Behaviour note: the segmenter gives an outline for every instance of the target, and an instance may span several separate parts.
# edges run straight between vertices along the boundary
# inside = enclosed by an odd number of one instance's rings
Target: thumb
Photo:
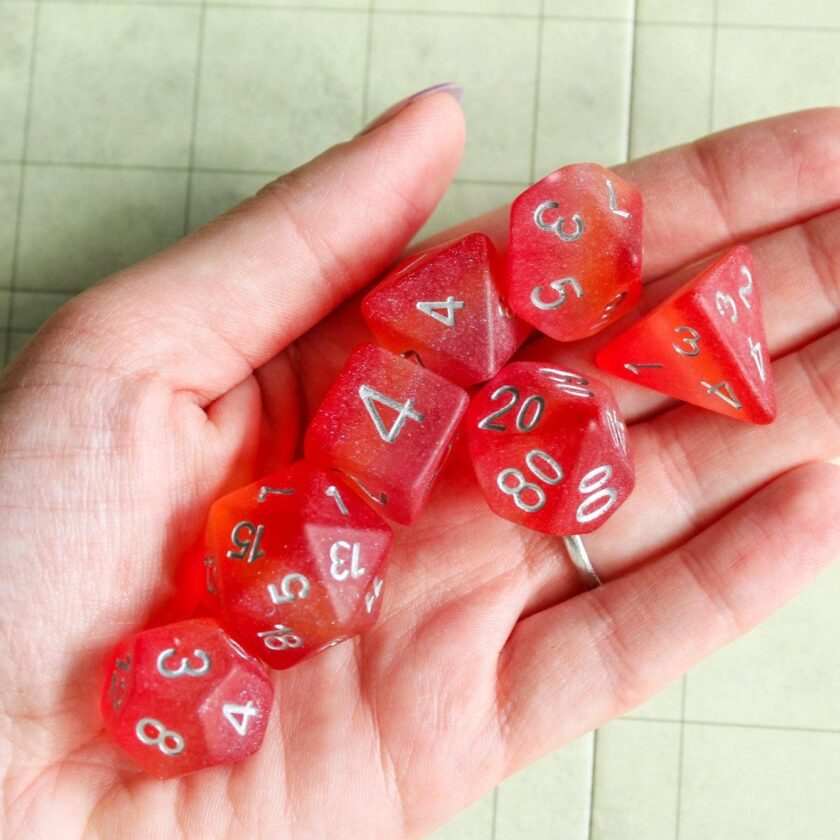
[[[73,361],[105,363],[125,374],[153,375],[176,390],[192,392],[204,406],[240,382],[388,266],[427,219],[449,185],[460,159],[464,138],[463,114],[455,98],[442,91],[415,99],[394,116],[352,140],[333,147],[305,165],[268,184],[255,195],[165,251],[104,281],[78,297],[57,316],[64,337],[69,326],[77,340],[70,349],[64,339],[60,348],[77,356]]]

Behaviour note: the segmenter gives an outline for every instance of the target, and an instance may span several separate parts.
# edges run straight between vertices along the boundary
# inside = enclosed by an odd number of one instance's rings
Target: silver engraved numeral
[[[751,304],[747,297],[752,294],[753,286],[753,278],[749,269],[745,266],[741,266],[740,272],[747,280],[746,284],[740,287],[738,293],[741,300],[744,305],[748,310],[751,309]]]
[[[118,657],[115,661],[114,670],[111,677],[108,693],[114,710],[118,710],[125,701],[126,697],[127,681],[126,677],[118,672],[129,674],[131,666],[131,657],[129,654],[124,661]]]
[[[456,299],[451,295],[444,301],[417,301],[416,308],[420,311],[428,315],[448,327],[454,327],[456,324],[455,316],[456,310],[465,308],[465,302]],[[441,314],[440,310],[446,310],[446,314]]]
[[[627,370],[635,375],[639,374],[640,369],[651,368],[649,369],[663,368],[663,364],[653,363],[626,363],[622,366]]]
[[[590,522],[603,516],[617,501],[617,489],[605,486],[613,476],[613,468],[608,465],[602,465],[591,470],[582,478],[578,488],[580,493],[588,495],[579,505],[576,512],[576,520],[582,524]]]
[[[206,675],[211,669],[211,660],[209,654],[200,649],[194,649],[191,655],[201,663],[196,669],[190,665],[189,657],[182,657],[177,668],[172,669],[167,666],[166,661],[177,655],[174,646],[160,652],[156,662],[156,667],[161,676],[168,678],[177,678],[185,676],[198,677]]]
[[[628,211],[619,209],[618,207],[615,187],[610,179],[605,179],[609,197],[609,208],[611,212],[623,218],[629,218],[632,214]]]
[[[375,577],[372,584],[371,590],[365,594],[365,607],[368,614],[372,613],[374,607],[381,594],[383,586],[383,581],[379,577]]]
[[[136,736],[143,743],[150,746],[156,746],[163,754],[171,757],[179,754],[185,749],[185,741],[181,734],[172,730],[168,730],[157,718],[145,717],[137,722],[135,729]],[[150,727],[155,731],[155,735],[149,735],[147,731]]]
[[[609,409],[606,413],[606,419],[608,430],[615,446],[625,454],[627,453],[626,434],[626,425],[615,409]]]
[[[544,290],[544,286],[538,285],[533,288],[530,297],[532,304],[539,309],[545,311],[555,310],[564,304],[568,298],[566,287],[571,288],[572,292],[579,298],[584,298],[584,291],[579,281],[573,277],[565,277],[565,278],[553,280],[547,285],[558,294],[553,300],[543,300],[542,295]]]
[[[701,381],[701,385],[705,387],[708,393],[715,395],[731,406],[736,409],[741,409],[742,405],[734,391],[729,383],[725,381],[713,385],[705,381]]]
[[[388,501],[387,494],[383,491],[376,495],[359,479],[349,474],[345,474],[348,478],[354,482],[360,489],[371,501],[384,507],[388,505]]]
[[[205,568],[205,589],[209,594],[214,596],[217,594],[216,583],[216,571],[217,573],[215,557],[211,555],[204,556],[203,564]]]
[[[330,558],[331,562],[330,573],[333,578],[338,581],[343,581],[350,577],[354,579],[363,576],[366,570],[360,564],[360,556],[361,546],[359,542],[350,543],[340,539],[332,544],[330,550]],[[342,551],[349,552],[349,569],[344,567],[348,560],[347,556],[341,556]]]
[[[285,575],[281,582],[279,592],[275,584],[267,584],[267,590],[272,601],[275,605],[279,605],[307,598],[310,592],[311,588],[310,582],[306,576],[300,573],[293,572]],[[292,587],[297,587],[296,590]]]
[[[236,551],[229,549],[226,554],[229,559],[240,560],[245,559],[249,564],[264,556],[265,552],[260,547],[264,533],[264,526],[255,524],[249,521],[241,521],[234,526],[231,533],[231,542],[240,550]],[[242,532],[247,533],[246,537],[242,537]]]
[[[516,506],[527,513],[539,511],[546,504],[546,493],[537,483],[527,481],[523,472],[515,468],[505,468],[497,476],[497,486],[501,492],[512,497]],[[563,469],[552,456],[541,450],[535,449],[528,452],[525,459],[526,465],[533,476],[548,485],[552,486],[558,484],[564,477]],[[533,502],[527,501],[522,495],[527,491],[536,498]],[[514,484],[510,483],[509,478],[514,478]],[[550,473],[543,468],[547,466]]]
[[[248,728],[251,718],[258,716],[259,712],[252,700],[248,700],[244,705],[231,703],[224,703],[222,710],[223,716],[236,732],[239,735],[244,737],[247,733]]]
[[[700,351],[699,344],[701,337],[699,333],[693,328],[686,326],[678,326],[673,330],[678,334],[686,333],[685,337],[681,338],[682,343],[687,345],[688,349],[677,344],[672,344],[673,349],[679,354],[684,356],[691,357],[699,355]]]
[[[409,399],[403,404],[366,385],[361,385],[358,392],[382,440],[388,443],[394,443],[405,423],[409,419],[422,423],[425,418],[423,414],[415,410],[413,397]],[[389,429],[384,423],[375,403],[379,403],[397,411],[398,415]]]
[[[601,328],[611,317],[614,312],[619,309],[624,301],[627,297],[628,291],[621,291],[610,300],[605,306],[599,319],[589,330],[592,331]]]
[[[339,490],[335,485],[330,485],[325,491],[325,495],[331,498],[333,498],[340,512],[344,516],[348,516],[349,512]]]
[[[278,624],[270,630],[257,633],[258,637],[263,639],[264,644],[268,649],[278,651],[299,648],[303,646],[303,640],[288,627]]]
[[[267,486],[262,486],[258,494],[258,503],[264,503],[269,495],[292,495],[296,492],[294,489],[286,488],[274,488]]]
[[[717,290],[715,297],[715,302],[717,310],[722,317],[729,317],[732,323],[737,323],[738,317],[737,305],[735,301],[731,296]]]
[[[556,209],[560,206],[557,202],[551,201],[545,201],[536,208],[534,214],[534,222],[542,230],[555,233],[560,239],[566,242],[572,242],[578,239],[584,232],[584,222],[580,215],[576,213],[572,215],[571,221],[575,229],[568,233],[565,230],[566,218],[562,216],[558,217],[555,221],[550,223],[545,221],[544,214],[546,210]]]
[[[588,388],[589,380],[581,375],[559,369],[549,368],[540,368],[539,373],[545,375],[557,385],[558,389],[569,395],[584,398],[589,398],[594,397],[594,393]]]
[[[483,430],[503,432],[507,430],[507,426],[501,423],[495,422],[505,414],[514,408],[519,401],[521,396],[519,390],[513,386],[504,385],[498,388],[490,396],[490,400],[497,400],[505,394],[511,394],[511,400],[503,406],[485,417],[478,422],[477,427]],[[523,401],[516,416],[515,425],[516,429],[521,432],[531,431],[540,422],[544,409],[544,399],[537,395],[531,395]]]
[[[765,362],[761,342],[754,342],[752,338],[748,336],[748,342],[750,350],[750,353],[756,365],[762,383],[766,382]]]

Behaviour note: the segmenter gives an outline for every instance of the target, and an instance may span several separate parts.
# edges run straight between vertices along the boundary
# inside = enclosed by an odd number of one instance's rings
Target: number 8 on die
[[[467,416],[467,436],[474,469],[491,509],[502,517],[538,531],[564,536],[588,533],[599,527],[613,514],[634,488],[634,470],[627,446],[626,429],[613,395],[605,385],[575,372],[537,362],[522,362],[508,365],[473,398]]]

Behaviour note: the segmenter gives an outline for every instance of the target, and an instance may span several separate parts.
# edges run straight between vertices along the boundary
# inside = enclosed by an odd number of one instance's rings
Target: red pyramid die
[[[559,341],[572,341],[588,337],[607,327],[635,306],[641,295],[642,232],[643,201],[638,190],[612,172],[596,164],[582,163],[561,168],[534,184],[515,199],[511,208],[508,259],[510,306],[517,315],[547,335]]]
[[[599,367],[621,377],[701,407],[747,422],[768,424],[776,417],[776,397],[762,317],[760,299],[749,248],[741,245],[732,249],[602,349],[596,359]]]
[[[497,373],[531,331],[528,325],[514,317],[501,296],[499,287],[504,267],[491,240],[484,233],[472,233],[410,257],[388,274],[362,301],[362,313],[377,341],[386,348],[398,353],[415,351],[425,366],[464,387],[489,379]]]

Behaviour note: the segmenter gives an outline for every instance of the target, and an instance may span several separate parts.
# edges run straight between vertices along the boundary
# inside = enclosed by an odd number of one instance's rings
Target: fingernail
[[[409,105],[415,101],[426,96],[441,92],[447,93],[460,103],[463,96],[463,87],[451,82],[445,82],[426,88],[399,101],[384,111],[362,129],[355,137],[361,136],[371,131],[390,120],[405,109]]]

